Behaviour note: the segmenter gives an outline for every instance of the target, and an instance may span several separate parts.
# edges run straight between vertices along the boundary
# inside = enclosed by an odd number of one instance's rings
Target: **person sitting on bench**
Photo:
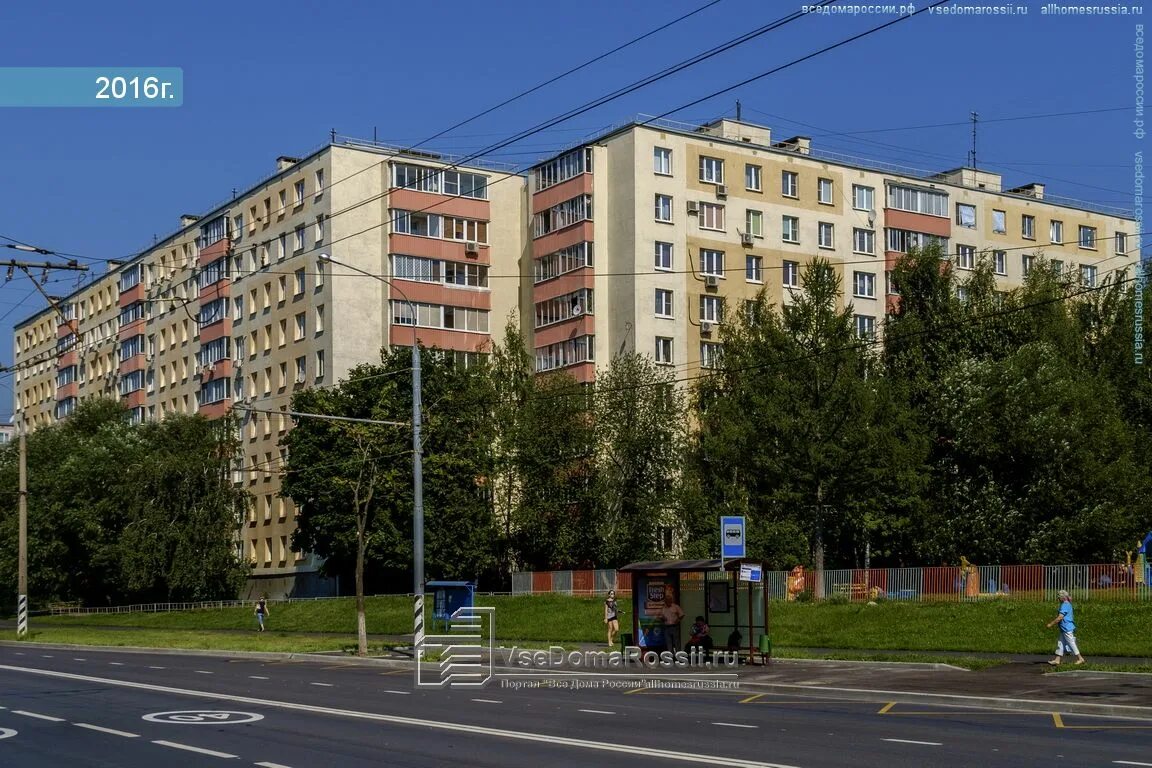
[[[710,652],[713,646],[713,641],[710,635],[710,629],[703,616],[698,615],[690,629],[691,634],[689,642],[686,646],[686,650],[690,650],[693,648],[700,648],[706,652]]]

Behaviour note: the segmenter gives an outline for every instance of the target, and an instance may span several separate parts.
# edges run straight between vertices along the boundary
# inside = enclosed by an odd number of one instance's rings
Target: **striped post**
[[[424,629],[424,594],[416,594],[414,598],[414,654],[418,663],[422,655],[425,632]]]
[[[22,639],[26,638],[28,631],[28,599],[27,595],[21,594],[18,598],[17,638]]]

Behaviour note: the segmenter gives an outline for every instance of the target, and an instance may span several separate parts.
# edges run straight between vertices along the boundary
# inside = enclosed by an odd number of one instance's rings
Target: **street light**
[[[319,263],[337,265],[376,279],[397,291],[410,308],[413,335],[412,344],[412,404],[414,509],[413,514],[414,588],[414,654],[418,665],[424,636],[423,606],[424,600],[424,535],[421,422],[421,357],[417,335],[417,307],[398,286],[388,279],[335,259],[329,253],[321,253],[318,257]]]

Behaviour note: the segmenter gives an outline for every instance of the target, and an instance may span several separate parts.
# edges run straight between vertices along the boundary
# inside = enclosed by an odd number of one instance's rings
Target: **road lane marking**
[[[153,740],[152,743],[163,746],[207,755],[221,758],[232,759],[237,758],[237,755],[217,751],[189,745],[161,740]]]
[[[45,658],[54,658],[54,656],[50,655],[43,655],[40,657]]]
[[[165,667],[161,666],[150,666],[147,668],[154,670],[162,670],[166,669]]]
[[[211,675],[209,674],[214,674],[214,672],[201,670],[195,670],[195,673],[202,674]]]
[[[486,703],[499,704],[504,703],[500,700],[498,700],[479,698],[474,698],[470,701],[481,703]]]
[[[385,693],[400,695],[411,695],[411,691],[405,691],[386,689],[382,691]]]
[[[761,698],[767,694],[762,693],[754,694],[743,699],[738,703],[745,704],[753,702]]]
[[[124,666],[125,664],[126,663],[116,662],[109,662],[110,665],[119,666]]]
[[[887,713],[895,706],[897,702],[888,702],[884,707],[879,710],[878,714],[882,715]]]
[[[51,722],[65,722],[65,719],[22,710],[12,710],[13,714],[21,715],[32,718],[39,719]]]
[[[81,662],[85,662],[88,660],[84,658],[73,658],[73,661]]]
[[[18,735],[17,731],[12,729],[0,728],[0,740]]]
[[[613,715],[617,714],[613,711],[609,711],[590,709],[578,709],[578,712],[594,714]]]
[[[934,742],[911,740],[890,738],[886,738],[882,741],[897,743],[932,746],[942,746],[943,744],[939,742]]]
[[[221,693],[212,691],[189,689],[65,672],[0,664],[0,670],[169,694],[205,699],[215,702],[223,701],[300,712],[313,713],[443,732],[463,733],[473,737],[480,736],[582,749],[592,752],[602,752],[729,768],[796,768],[791,765],[715,755],[711,755],[626,744],[621,744],[525,731],[519,731],[471,724],[352,710]]]
[[[1122,765],[1152,767],[1152,763],[1129,761],[1117,760],[1112,762],[1115,764]]]
[[[289,766],[279,764],[270,762],[258,762],[254,764],[262,768],[289,768]]]
[[[310,684],[314,686],[327,687],[334,687],[334,685],[329,683],[317,682],[311,682]]]
[[[75,722],[74,725],[78,727],[87,729],[112,735],[115,735],[127,738],[138,738],[139,734],[108,728],[87,723]]]
[[[1057,712],[1051,712],[1055,728],[1065,728],[1061,714]]]
[[[248,677],[251,679],[264,680],[268,680],[271,678],[264,676],[258,676],[252,675]]]
[[[740,728],[754,729],[759,727],[755,725],[720,722],[714,722],[711,724],[718,726]]]

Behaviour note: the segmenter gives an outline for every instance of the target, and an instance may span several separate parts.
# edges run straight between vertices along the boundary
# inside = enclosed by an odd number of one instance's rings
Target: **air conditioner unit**
[[[753,236],[750,232],[741,234],[741,239],[742,245],[747,246],[752,246],[754,242]]]
[[[702,335],[709,335],[712,333],[714,324],[709,321],[702,321],[700,325]]]
[[[716,187],[716,194],[717,198],[723,199],[727,197],[728,189],[726,184],[717,184]]]
[[[704,278],[704,283],[707,288],[713,289],[718,288],[719,284],[719,278],[714,275],[705,275]]]
[[[473,241],[467,241],[465,244],[465,253],[471,255],[479,255],[479,246],[477,242]]]
[[[687,213],[690,215],[699,215],[699,207],[697,201],[687,201]]]

